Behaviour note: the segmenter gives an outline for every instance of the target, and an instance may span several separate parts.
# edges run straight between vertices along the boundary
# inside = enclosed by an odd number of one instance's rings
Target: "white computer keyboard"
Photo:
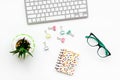
[[[74,19],[87,18],[88,16],[87,4],[87,0],[25,0],[25,6],[27,21],[28,24],[32,24],[43,23],[57,21],[69,20]]]

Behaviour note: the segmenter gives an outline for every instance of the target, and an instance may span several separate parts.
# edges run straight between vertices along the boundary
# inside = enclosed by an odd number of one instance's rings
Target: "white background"
[[[72,20],[72,21],[57,22],[44,24],[31,25],[27,25],[26,20],[24,4],[24,0],[0,0],[0,43],[0,80],[120,80],[120,75],[119,77],[120,71],[120,28],[119,30],[120,22],[120,1],[118,0],[88,0],[88,4],[89,16],[87,19]],[[21,61],[15,56],[9,53],[11,50],[12,39],[18,34],[22,34],[20,33],[25,33],[30,35],[34,38],[36,46],[35,50],[33,54],[34,57],[27,57],[25,61]],[[54,69],[60,49],[62,49],[63,48],[68,49],[80,54],[79,64],[78,65],[75,70],[75,72],[73,76],[69,76],[58,72]],[[90,34],[88,33],[92,32],[104,43],[111,53],[112,55],[109,57],[103,59],[98,56],[96,52],[98,48],[93,48],[89,46],[86,42],[85,36]],[[64,26],[64,30],[67,31],[68,29],[72,30],[72,33],[74,33],[75,37],[73,38],[69,36],[65,35],[66,40],[67,41],[63,44],[55,38],[60,35],[58,34],[60,29],[59,26]],[[56,32],[50,31],[49,32],[52,36],[53,37],[49,40],[45,39],[44,29],[45,31],[49,27],[54,25],[58,26],[57,27],[57,31]],[[50,50],[46,52],[43,50],[43,46],[42,41],[46,41],[48,46],[49,46]]]

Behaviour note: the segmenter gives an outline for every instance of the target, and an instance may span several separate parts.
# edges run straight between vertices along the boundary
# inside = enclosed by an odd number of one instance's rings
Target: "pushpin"
[[[74,37],[74,36],[71,31],[70,29],[66,34],[71,36]]]
[[[45,35],[46,39],[52,38],[50,37],[52,36],[48,33],[47,32],[45,29],[46,37]]]
[[[48,45],[47,47],[46,42],[43,42],[44,46],[44,50],[47,51],[49,50]]]
[[[61,29],[60,34],[63,35],[65,34],[65,32],[62,28],[63,28],[61,25],[60,29]]]
[[[56,31],[56,26],[52,26],[54,27],[48,27],[49,31],[50,30]]]
[[[65,42],[65,38],[61,38],[57,37],[57,39],[61,41],[61,43],[64,43]]]

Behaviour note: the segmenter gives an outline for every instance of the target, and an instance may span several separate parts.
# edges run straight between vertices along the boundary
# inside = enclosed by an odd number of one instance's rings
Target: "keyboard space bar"
[[[63,15],[59,15],[61,16],[56,16],[46,17],[46,21],[50,21],[57,20],[65,19],[65,16]]]

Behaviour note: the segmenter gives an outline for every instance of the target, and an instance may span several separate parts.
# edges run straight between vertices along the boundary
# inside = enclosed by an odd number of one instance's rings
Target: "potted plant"
[[[13,53],[13,55],[17,54],[18,56],[18,58],[23,58],[23,59],[27,58],[25,57],[29,55],[32,56],[34,56],[32,54],[34,50],[35,46],[34,41],[32,37],[26,34],[19,34],[21,35],[17,35],[13,40],[13,45],[12,43],[13,49],[10,53]]]

